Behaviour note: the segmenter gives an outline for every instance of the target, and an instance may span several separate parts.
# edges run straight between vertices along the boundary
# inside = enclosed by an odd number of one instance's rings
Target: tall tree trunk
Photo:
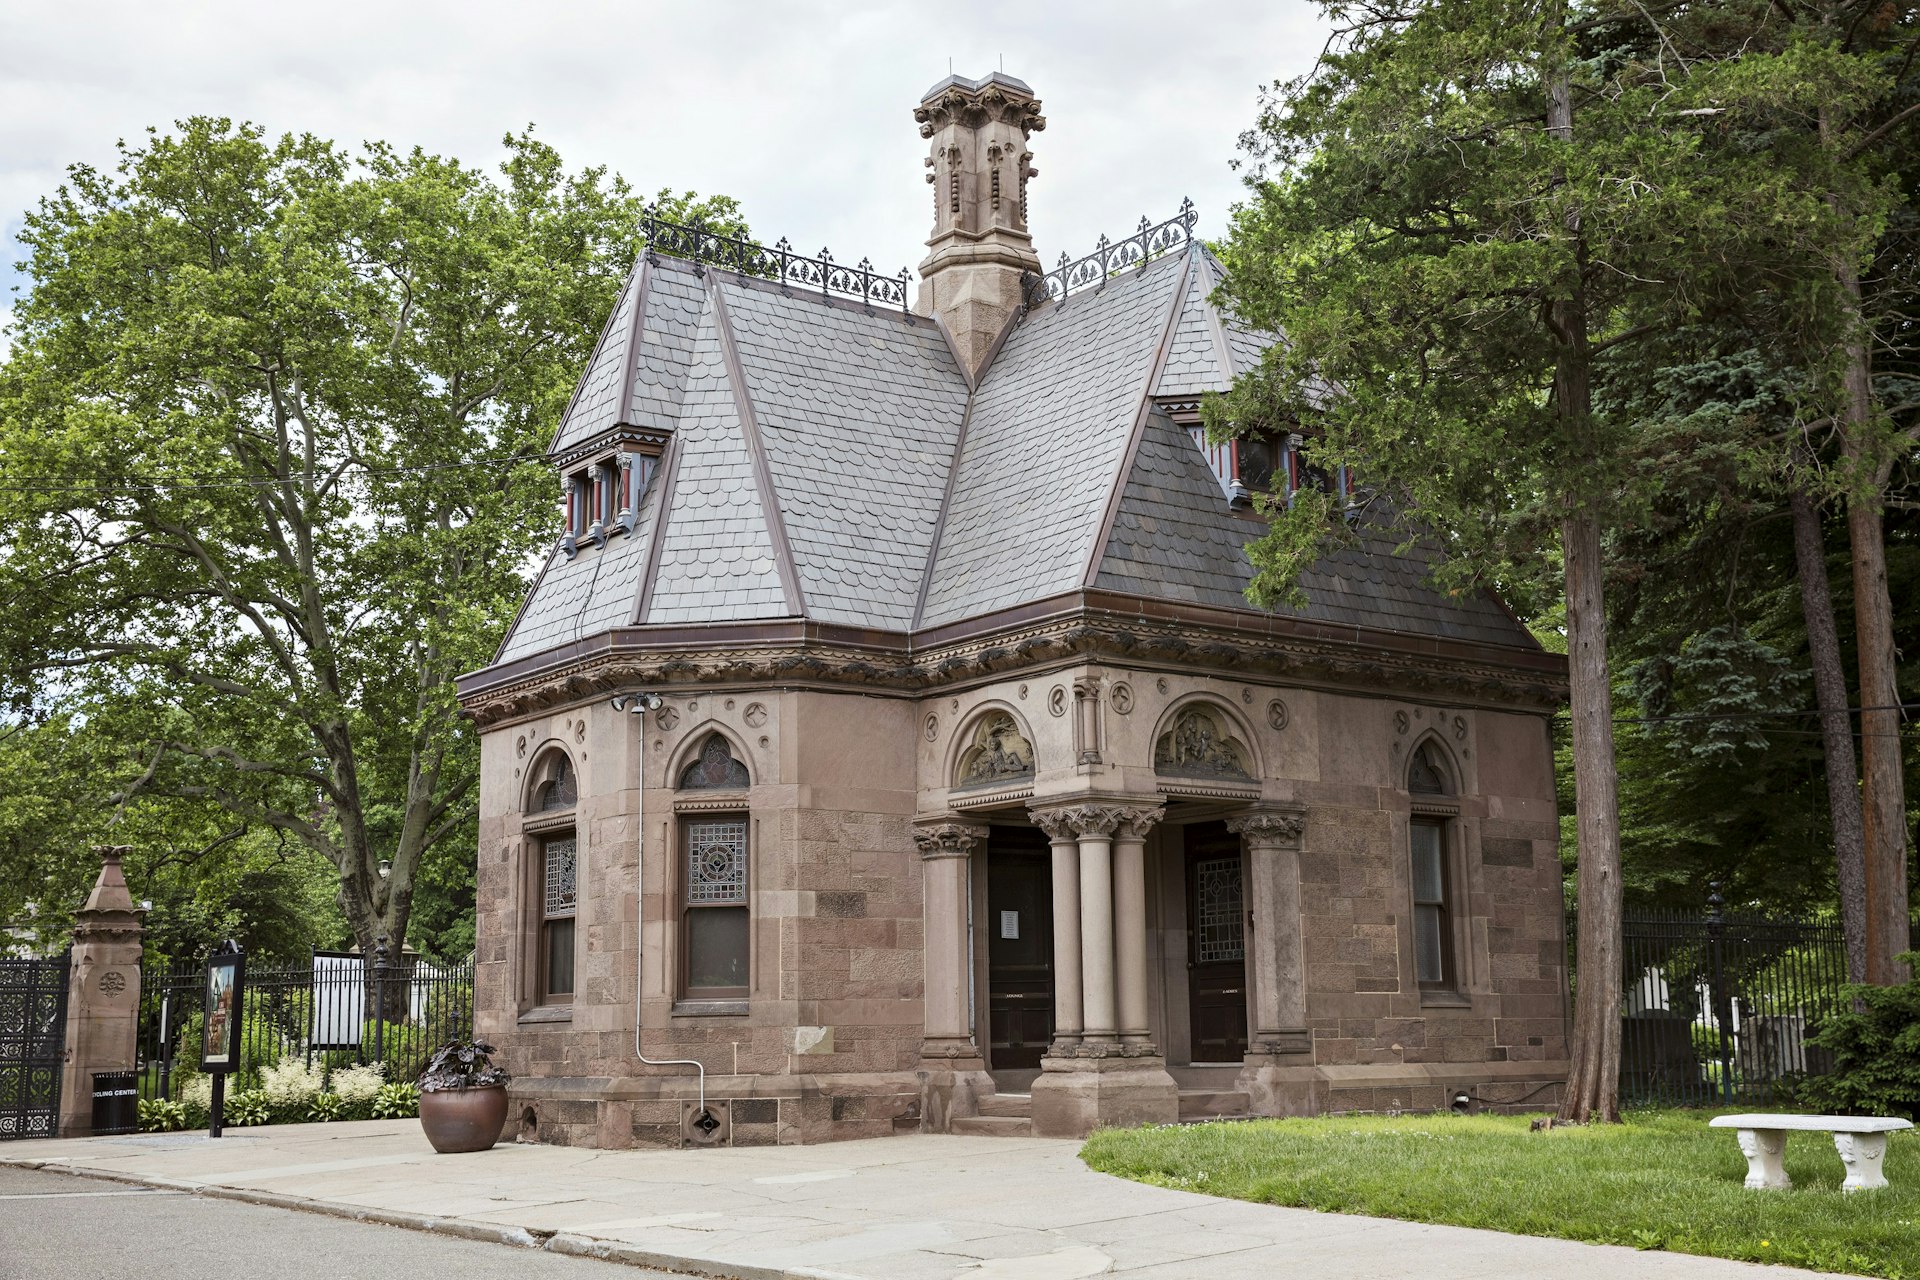
[[[1862,807],[1847,690],[1827,568],[1820,515],[1797,468],[1790,478],[1789,498],[1797,568],[1821,728],[1838,886],[1850,981],[1866,982],[1868,905]]]
[[[1577,890],[1576,991],[1570,1072],[1558,1116],[1571,1122],[1619,1121],[1618,1084],[1621,1038],[1621,861],[1600,523],[1582,495],[1569,489],[1562,536],[1568,633],[1577,836]],[[1562,221],[1574,253],[1575,268],[1567,295],[1549,304],[1547,318],[1559,345],[1552,393],[1566,439],[1579,457],[1592,453],[1591,364],[1585,284],[1588,267],[1580,206],[1570,200]],[[1556,62],[1546,75],[1548,133],[1569,144],[1574,140],[1571,86],[1564,48],[1549,50]],[[1562,38],[1563,12],[1556,10],[1550,38]]]
[[[1578,840],[1576,989],[1571,1069],[1559,1117],[1574,1122],[1617,1121],[1620,1038],[1622,896],[1617,796],[1600,537],[1598,521],[1583,515],[1567,519],[1562,527],[1570,668],[1573,757]]]
[[[1866,981],[1878,985],[1898,984],[1909,975],[1896,957],[1910,948],[1905,799],[1895,643],[1886,565],[1881,500],[1893,461],[1889,450],[1876,438],[1868,333],[1858,265],[1844,250],[1835,257],[1833,268],[1847,314],[1841,445],[1847,464],[1847,508],[1859,676],[1863,837],[1866,903]],[[1822,143],[1838,146],[1829,112],[1821,109],[1818,124]]]
[[[1899,689],[1880,500],[1888,468],[1874,440],[1870,364],[1861,317],[1859,278],[1851,263],[1843,261],[1836,270],[1856,322],[1846,348],[1846,409],[1842,447],[1851,469],[1847,506],[1859,671],[1863,835],[1866,901],[1866,981],[1882,986],[1905,982],[1908,968],[1896,960],[1910,945],[1906,826]]]

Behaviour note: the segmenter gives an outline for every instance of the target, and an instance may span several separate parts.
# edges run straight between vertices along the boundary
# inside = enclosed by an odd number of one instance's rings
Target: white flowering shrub
[[[374,1063],[336,1069],[332,1072],[328,1091],[338,1097],[349,1118],[365,1118],[371,1114],[371,1104],[386,1082],[384,1064]]]
[[[325,1068],[319,1063],[308,1065],[300,1060],[289,1058],[262,1069],[260,1092],[264,1094],[276,1122],[303,1121],[312,1102],[323,1090],[325,1083]]]

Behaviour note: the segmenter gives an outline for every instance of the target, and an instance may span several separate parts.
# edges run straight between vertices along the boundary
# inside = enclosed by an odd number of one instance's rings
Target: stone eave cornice
[[[1179,603],[1089,589],[910,634],[793,619],[691,626],[618,628],[461,677],[457,690],[468,715],[485,725],[632,688],[768,684],[851,687],[914,695],[1082,661],[1114,662],[1139,669],[1229,671],[1235,675],[1379,695],[1443,696],[1462,703],[1536,712],[1550,710],[1566,698],[1566,659],[1540,650],[1322,623],[1284,615]]]

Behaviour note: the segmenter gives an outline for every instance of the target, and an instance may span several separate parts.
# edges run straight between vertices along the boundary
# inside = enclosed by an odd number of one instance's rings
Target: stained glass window
[[[746,899],[746,823],[744,818],[693,821],[688,824],[688,849],[687,897],[688,903],[743,903]]]
[[[1195,866],[1196,887],[1194,959],[1200,963],[1243,961],[1245,953],[1245,928],[1240,861],[1237,857],[1204,859]]]
[[[719,733],[709,735],[696,758],[683,770],[679,783],[680,789],[744,789],[750,785],[750,777],[746,767],[733,757],[727,740]]]
[[[548,778],[541,786],[539,793],[539,810],[548,811],[571,807],[577,802],[577,789],[570,761],[564,754],[555,754],[548,769]]]
[[[541,995],[546,999],[564,998],[572,994],[574,978],[575,915],[576,911],[577,841],[573,835],[549,838],[543,844],[541,947]]]

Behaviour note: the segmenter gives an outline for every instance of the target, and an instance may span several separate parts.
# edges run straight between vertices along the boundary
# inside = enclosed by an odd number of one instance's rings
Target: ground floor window
[[[1416,817],[1410,823],[1412,866],[1413,927],[1416,976],[1420,987],[1431,989],[1450,988],[1455,984],[1446,852],[1447,823],[1444,819]]]
[[[574,985],[577,843],[572,832],[547,837],[542,842],[540,941],[540,996],[544,1002],[572,999]]]
[[[683,903],[682,956],[683,988],[690,998],[744,998],[749,993],[748,820],[744,814],[690,819],[684,825],[685,869]]]

